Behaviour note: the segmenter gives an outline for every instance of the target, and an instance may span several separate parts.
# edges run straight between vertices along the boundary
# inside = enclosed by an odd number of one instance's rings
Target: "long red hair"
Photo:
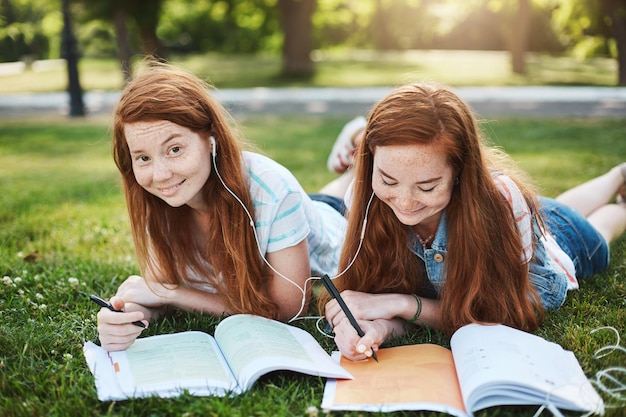
[[[266,292],[267,273],[262,263],[250,222],[242,207],[226,190],[213,171],[202,190],[210,213],[209,235],[204,245],[197,245],[192,237],[194,225],[190,207],[172,207],[159,198],[146,191],[136,182],[124,130],[126,124],[138,122],[166,120],[197,132],[207,141],[212,134],[216,139],[218,150],[216,164],[223,179],[231,190],[240,197],[250,213],[254,212],[242,162],[242,149],[245,144],[234,129],[236,125],[223,108],[210,94],[210,86],[193,75],[165,63],[149,62],[147,68],[127,84],[115,109],[113,132],[113,157],[121,175],[139,267],[143,275],[150,271],[160,283],[178,285],[192,280],[191,275],[201,277],[225,297],[232,311],[278,318],[278,308]]]
[[[459,178],[446,211],[448,226],[447,255],[445,269],[446,278],[440,297],[442,329],[449,333],[470,322],[493,322],[502,323],[528,331],[534,331],[543,319],[543,306],[529,279],[528,264],[522,263],[522,245],[511,207],[493,182],[491,169],[495,168],[512,175],[514,166],[504,153],[486,145],[468,105],[446,87],[422,83],[399,87],[377,104],[371,112],[363,143],[358,147],[354,164],[355,180],[347,234],[342,253],[339,271],[343,270],[352,260],[359,246],[367,205],[372,193],[373,158],[377,147],[418,143],[436,146],[446,153],[448,162]],[[400,223],[387,205],[374,196],[370,206],[363,246],[351,267],[335,281],[339,290],[348,289],[372,293],[413,293],[427,297],[428,282],[420,259],[409,249],[407,227]],[[538,216],[536,198],[529,186],[517,175],[512,177],[524,194],[533,213]],[[328,300],[328,294],[322,293],[318,301],[321,309]]]

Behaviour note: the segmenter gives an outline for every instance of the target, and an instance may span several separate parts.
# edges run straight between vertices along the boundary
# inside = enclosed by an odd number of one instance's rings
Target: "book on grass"
[[[94,375],[98,397],[101,401],[118,400],[151,396],[172,397],[186,391],[193,395],[208,396],[236,395],[248,390],[261,376],[273,371],[282,370],[329,378],[351,378],[350,374],[327,354],[311,334],[297,327],[258,316],[240,314],[228,317],[217,325],[214,336],[198,331],[192,331],[139,338],[126,351],[108,352],[91,342],[85,343],[83,351],[89,368]]]
[[[561,409],[600,414],[604,412],[603,401],[586,377],[573,353],[538,336],[502,325],[485,325],[471,324],[458,329],[451,338],[450,349],[434,344],[421,344],[378,349],[378,361],[349,361],[335,351],[332,356],[355,378],[350,380],[327,380],[322,401],[322,410],[353,410],[387,412],[401,410],[414,410],[444,412],[459,417],[472,416],[475,411],[497,406],[530,405],[545,406],[552,410]]]

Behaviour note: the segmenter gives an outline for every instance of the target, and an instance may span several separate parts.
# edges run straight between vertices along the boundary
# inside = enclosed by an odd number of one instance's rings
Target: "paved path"
[[[626,87],[456,87],[455,91],[470,104],[481,117],[493,117],[519,116],[524,117],[611,117],[626,118]],[[274,88],[224,89],[215,91],[216,97],[234,114],[330,114],[345,116],[367,113],[371,106],[389,92],[392,88],[382,87],[368,88]],[[0,117],[11,117],[49,114],[68,115],[69,99],[67,92],[34,94],[10,94],[0,95]],[[89,92],[83,96],[88,114],[93,115],[109,114],[119,97],[119,92]]]

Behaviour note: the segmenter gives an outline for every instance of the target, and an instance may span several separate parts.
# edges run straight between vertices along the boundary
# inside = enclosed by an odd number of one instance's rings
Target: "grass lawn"
[[[275,55],[233,55],[211,54],[176,56],[170,57],[171,62],[189,70],[210,81],[220,88],[295,86],[327,87],[332,86],[356,87],[363,86],[389,86],[414,81],[435,80],[451,85],[483,86],[488,85],[579,85],[614,86],[617,81],[617,64],[615,59],[599,58],[580,60],[566,56],[554,56],[531,53],[527,54],[527,74],[523,76],[510,73],[510,55],[505,51],[453,51],[420,50],[392,52],[335,50],[314,52],[316,72],[312,77],[291,79],[280,77],[281,59]],[[0,74],[0,94],[31,92],[65,91],[67,87],[66,67],[63,61],[46,61],[25,72]],[[79,61],[80,81],[84,91],[117,90],[121,88],[123,81],[118,62],[113,59],[100,59],[84,58]]]
[[[185,396],[169,400],[152,399],[102,403],[97,400],[93,379],[82,356],[82,342],[97,339],[96,308],[86,297],[92,292],[109,299],[123,279],[137,271],[118,175],[111,157],[108,121],[89,118],[77,120],[51,119],[0,120],[0,277],[0,415],[5,416],[128,416],[182,415],[187,416],[303,416],[308,407],[320,407],[325,380],[291,373],[276,372],[261,378],[252,390],[233,399]],[[494,142],[508,151],[537,182],[546,195],[553,196],[573,185],[600,174],[624,160],[626,120],[561,119],[535,120],[503,119],[483,126]],[[564,308],[549,314],[538,334],[574,352],[589,379],[605,368],[624,365],[624,353],[616,351],[598,360],[593,354],[602,347],[617,343],[614,334],[606,330],[592,334],[593,329],[613,325],[623,336],[626,329],[626,238],[612,244],[612,263],[608,270],[582,283],[580,290],[570,294]],[[344,120],[313,116],[291,117],[263,117],[241,118],[243,131],[258,148],[291,169],[310,193],[334,177],[325,170],[325,159]],[[196,329],[212,333],[217,320],[181,312],[150,327],[144,335]],[[480,412],[478,416],[533,416],[537,407],[501,407]],[[297,323],[311,332],[330,353],[334,344],[314,331],[313,319]],[[606,416],[621,416],[626,402],[604,395],[607,405],[620,408],[607,410]],[[428,332],[416,331],[394,344],[428,342]],[[432,341],[446,346],[448,340],[434,332]],[[332,415],[360,416],[357,412]],[[383,415],[416,415],[412,413],[392,413]]]

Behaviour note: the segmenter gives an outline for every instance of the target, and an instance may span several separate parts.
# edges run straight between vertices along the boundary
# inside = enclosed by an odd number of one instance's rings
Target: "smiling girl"
[[[234,122],[210,94],[209,86],[190,74],[165,64],[152,63],[143,73],[137,76],[125,87],[115,111],[113,134],[113,156],[121,175],[141,275],[128,276],[110,302],[121,314],[103,308],[98,315],[99,338],[105,350],[122,350],[131,345],[142,330],[131,322],[142,321],[147,324],[168,309],[173,308],[219,316],[240,313],[256,314],[284,321],[294,318],[306,309],[310,295],[307,284],[312,272],[335,274],[347,219],[332,205],[341,202],[326,195],[323,202],[312,200],[289,171],[274,161],[257,153],[243,150],[245,143],[235,134]]]
[[[349,206],[349,224],[339,269],[353,261],[350,268],[334,282],[366,335],[359,337],[338,304],[325,293],[320,294],[319,306],[334,329],[336,343],[343,355],[354,360],[364,359],[389,338],[403,334],[408,326],[419,323],[451,333],[463,325],[474,322],[501,323],[527,331],[535,331],[542,321],[544,309],[561,307],[569,289],[577,288],[579,280],[606,269],[609,259],[609,243],[626,230],[626,203],[610,204],[626,178],[626,163],[614,168],[607,173],[553,199],[537,196],[507,155],[485,144],[470,107],[446,87],[428,84],[410,84],[396,89],[375,106],[363,133],[342,134],[334,148],[346,155],[354,154],[354,179]],[[348,151],[350,140],[357,143],[356,152]],[[331,155],[329,167],[343,166],[332,161],[339,160]]]

